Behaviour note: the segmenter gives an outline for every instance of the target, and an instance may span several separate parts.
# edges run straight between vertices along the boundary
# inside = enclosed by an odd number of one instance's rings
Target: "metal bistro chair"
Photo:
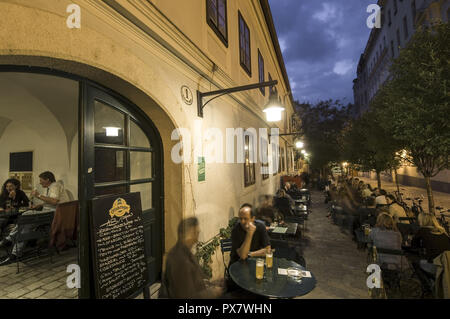
[[[402,236],[402,242],[405,243],[408,241],[408,237],[414,237],[419,230],[420,228],[420,226],[416,224],[410,223],[412,224],[398,223],[397,222],[397,227]],[[399,218],[399,220],[402,220],[404,218]]]
[[[232,242],[231,238],[226,238],[228,239],[221,239],[220,242],[221,251],[224,265],[225,272],[224,270],[224,276],[225,278],[229,278],[229,272],[227,264],[225,263],[225,259],[224,257],[226,252],[230,252],[231,254],[232,246]]]
[[[402,296],[401,284],[403,268],[403,261],[405,257],[405,253],[400,249],[390,249],[379,247],[374,248],[372,245],[371,249],[373,256],[376,256],[377,260],[373,260],[379,265],[382,270],[382,280],[385,284],[388,278],[397,286],[400,293]],[[394,257],[398,257],[398,262],[385,262],[379,259],[382,257]]]
[[[30,215],[21,215],[17,220],[17,234],[12,244],[17,244],[23,242],[31,240],[50,239],[50,227],[53,220],[54,212],[48,212],[50,213],[45,213]],[[50,262],[53,263],[53,250],[49,248]],[[18,256],[17,259],[17,273],[19,273],[19,263],[22,258]],[[37,244],[36,251],[39,258],[40,256],[40,248]],[[25,229],[29,227],[33,229],[24,232],[24,228]]]

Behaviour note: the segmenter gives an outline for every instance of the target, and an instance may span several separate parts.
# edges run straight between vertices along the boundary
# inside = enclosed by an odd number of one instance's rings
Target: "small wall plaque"
[[[193,102],[193,96],[192,92],[189,87],[185,86],[182,86],[181,91],[181,95],[183,100],[187,105],[191,105]]]

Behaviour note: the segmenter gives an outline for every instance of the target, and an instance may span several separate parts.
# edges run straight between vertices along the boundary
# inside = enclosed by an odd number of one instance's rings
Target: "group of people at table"
[[[439,257],[445,252],[450,250],[450,238],[446,231],[439,223],[434,215],[423,211],[416,216],[397,202],[396,197],[379,188],[372,189],[370,184],[365,184],[357,178],[347,178],[341,177],[337,180],[331,181],[326,189],[327,197],[326,201],[341,207],[345,213],[355,216],[353,224],[353,230],[361,229],[360,214],[369,209],[375,210],[376,223],[370,227],[364,225],[369,232],[368,238],[371,245],[380,248],[399,251],[407,245],[413,251],[418,251],[420,256],[419,265],[422,270],[432,276],[436,273],[436,263],[440,263]],[[387,267],[394,265],[404,264],[401,256],[377,254],[379,263]],[[405,240],[399,230],[399,224],[409,224],[412,223],[417,224],[417,230]],[[333,213],[331,209],[329,216]]]
[[[229,278],[211,283],[205,283],[205,276],[203,272],[191,250],[198,241],[200,231],[198,218],[192,217],[180,222],[178,229],[178,240],[176,245],[168,252],[159,298],[174,298],[178,299],[195,298],[251,298],[255,296],[241,289]],[[265,257],[268,252],[272,252],[274,257],[294,258],[295,254],[289,256],[277,254],[278,250],[273,249],[268,232],[270,225],[276,220],[283,224],[283,215],[274,204],[273,196],[263,196],[260,205],[256,210],[251,204],[245,203],[239,208],[238,221],[233,228],[231,234],[232,249],[231,247],[229,266],[238,261],[243,261],[253,257]],[[287,183],[276,193],[280,196],[291,198],[288,193],[291,185]]]
[[[18,212],[22,212],[25,215],[33,214],[37,211],[54,211],[57,204],[68,200],[62,182],[57,182],[53,173],[49,171],[45,171],[39,175],[40,185],[42,189],[36,189],[31,192],[31,201],[22,189],[21,191],[21,185],[19,180],[12,178],[7,180],[3,185],[0,196],[0,238],[3,238],[0,242],[0,248],[6,248],[13,245],[11,252],[4,260],[0,261],[0,266],[8,264],[14,261],[22,255],[23,250],[25,243],[23,242],[15,243],[15,239],[18,233],[18,228],[17,224]],[[21,233],[27,233],[33,229],[32,225],[27,225],[22,229]]]

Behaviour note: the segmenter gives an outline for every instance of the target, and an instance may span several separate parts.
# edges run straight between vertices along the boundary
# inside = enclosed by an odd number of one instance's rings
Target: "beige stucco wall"
[[[72,1],[59,0],[9,0],[0,2],[0,20],[5,27],[0,28],[0,64],[44,66],[82,76],[97,82],[119,93],[141,108],[153,121],[160,133],[164,149],[164,188],[165,252],[175,244],[176,227],[182,217],[196,215],[200,220],[202,231],[200,239],[206,241],[218,233],[220,227],[225,227],[230,217],[236,215],[239,205],[245,202],[256,203],[259,194],[274,193],[279,183],[279,174],[264,181],[258,173],[255,185],[244,188],[243,164],[206,164],[206,182],[197,183],[197,166],[193,164],[184,165],[173,163],[170,159],[171,149],[178,142],[170,140],[172,131],[175,127],[189,128],[193,132],[197,117],[195,94],[197,89],[208,91],[215,88],[205,76],[210,76],[221,85],[228,87],[257,82],[256,49],[252,47],[253,78],[249,79],[241,69],[233,67],[230,74],[220,68],[212,74],[213,62],[204,51],[198,50],[190,39],[186,38],[158,12],[147,8],[149,12],[135,11],[150,28],[164,36],[174,49],[188,58],[190,63],[183,62],[159,43],[102,2],[91,0],[74,1],[82,7],[81,29],[69,29],[66,25],[66,8]],[[199,120],[203,131],[215,126],[225,132],[225,128],[270,127],[264,120],[261,106],[264,100],[258,91],[220,98],[210,103],[205,110],[205,117]],[[187,85],[194,94],[194,103],[188,106],[182,101],[180,91],[182,85]],[[214,262],[215,276],[222,276],[220,252]],[[266,57],[266,69],[274,79],[279,71],[269,64],[270,59]],[[229,23],[230,43],[233,33],[237,32],[237,24]],[[230,49],[229,58],[239,62],[237,50]],[[246,18],[250,28],[257,28],[259,22]],[[251,8],[242,7],[243,12],[251,12]],[[269,41],[266,33],[262,39]],[[283,93],[283,83],[278,89]]]

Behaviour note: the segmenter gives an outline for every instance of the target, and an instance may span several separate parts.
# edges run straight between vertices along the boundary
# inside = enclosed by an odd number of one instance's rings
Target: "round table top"
[[[264,278],[261,280],[256,279],[256,258],[250,258],[244,261],[240,260],[232,264],[229,269],[230,276],[237,285],[246,290],[256,294],[268,297],[281,298],[291,298],[307,294],[315,288],[316,280],[313,274],[311,272],[311,278],[303,278],[299,281],[296,281],[286,275],[278,275],[278,268],[286,269],[290,267],[295,267],[304,270],[306,269],[295,262],[281,258],[273,257],[273,267],[269,270],[265,265],[264,270]]]

